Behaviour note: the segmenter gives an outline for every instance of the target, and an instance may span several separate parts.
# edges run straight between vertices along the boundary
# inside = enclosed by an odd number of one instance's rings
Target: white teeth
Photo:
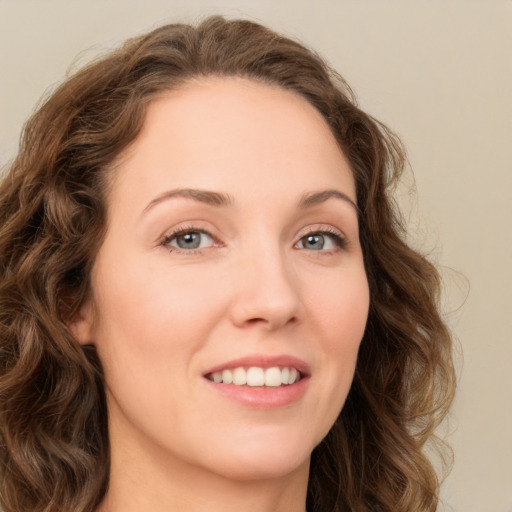
[[[268,368],[265,372],[265,386],[272,387],[277,387],[281,385],[282,384],[281,371],[278,367],[271,367],[273,368]]]
[[[232,383],[236,385],[245,385],[247,382],[247,375],[245,369],[240,367],[241,368],[235,368],[233,371],[233,378]]]
[[[233,374],[231,370],[227,369],[222,371],[222,382],[226,384],[231,384],[233,381]]]
[[[232,384],[241,386],[246,385],[252,387],[278,387],[282,385],[288,385],[293,384],[302,378],[296,368],[285,367],[280,368],[276,366],[265,369],[260,367],[250,367],[246,370],[243,366],[232,369],[227,369],[215,372],[207,376],[211,380],[216,383]]]
[[[247,372],[247,385],[252,387],[261,386],[265,385],[265,377],[264,370],[259,367],[250,367]]]

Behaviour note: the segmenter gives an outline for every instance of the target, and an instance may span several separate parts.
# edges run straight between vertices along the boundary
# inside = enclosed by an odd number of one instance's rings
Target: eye
[[[165,238],[163,245],[180,250],[192,250],[206,248],[211,246],[215,243],[211,235],[204,231],[193,229],[184,229],[176,232],[172,233]]]
[[[297,243],[295,247],[301,249],[305,249],[317,251],[327,251],[342,248],[346,245],[346,240],[340,235],[336,233],[324,232],[316,232],[314,233],[310,233],[300,239]]]

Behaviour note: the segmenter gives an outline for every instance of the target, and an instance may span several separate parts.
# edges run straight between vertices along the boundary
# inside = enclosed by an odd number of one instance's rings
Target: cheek
[[[190,346],[190,339],[198,342],[197,338],[203,331],[207,332],[211,321],[215,318],[218,293],[214,286],[210,286],[199,276],[190,277],[182,272],[154,272],[149,269],[145,272],[134,273],[130,276],[112,275],[110,279],[112,285],[108,287],[103,286],[103,293],[98,299],[102,320],[100,324],[105,332],[103,338],[114,344],[122,342],[124,347],[129,340],[143,349],[164,350],[172,344],[177,350],[179,345]]]
[[[319,328],[323,333],[322,337],[333,350],[346,348],[352,351],[354,346],[358,347],[365,329],[369,306],[369,288],[364,268],[359,265],[354,265],[337,274],[327,276],[322,282],[318,277],[314,284],[307,293],[309,308],[312,313]]]
[[[310,301],[312,314],[314,321],[313,328],[317,331],[320,348],[318,352],[318,364],[321,369],[324,386],[318,389],[318,403],[325,404],[326,409],[330,410],[330,421],[334,421],[341,409],[351,386],[356,365],[359,347],[365,330],[369,306],[369,289],[364,269],[356,267],[335,279],[325,280],[322,293],[311,293]]]
[[[203,272],[200,266],[191,273],[178,266],[169,266],[165,252],[152,259],[133,261],[126,257],[119,261],[109,259],[112,250],[103,259],[99,256],[93,275],[93,288],[96,292],[95,301],[99,312],[96,333],[96,344],[107,375],[115,368],[128,374],[142,373],[147,370],[155,371],[165,365],[164,371],[178,369],[184,372],[183,358],[190,358],[206,341],[208,333],[220,314],[219,288],[211,272]]]
[[[163,431],[176,429],[177,414],[193,417],[193,411],[185,412],[194,401],[194,384],[197,380],[198,368],[198,355],[208,342],[208,336],[221,315],[221,305],[216,284],[197,271],[193,274],[167,267],[132,265],[130,273],[124,265],[105,265],[110,274],[102,274],[100,265],[94,279],[102,293],[96,297],[97,308],[101,315],[97,324],[96,339],[98,354],[103,365],[109,396],[111,413],[120,409],[123,414],[113,413],[112,418],[128,418],[131,424],[138,425],[141,430],[151,432],[157,423]]]

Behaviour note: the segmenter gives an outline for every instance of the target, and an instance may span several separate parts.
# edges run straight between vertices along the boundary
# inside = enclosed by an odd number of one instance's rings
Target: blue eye
[[[205,232],[196,230],[185,230],[187,231],[182,231],[169,235],[163,243],[168,246],[182,250],[189,250],[200,249],[212,246],[214,242],[212,236]]]
[[[305,249],[317,251],[327,251],[344,247],[346,240],[339,235],[334,233],[320,232],[316,233],[311,233],[303,237],[297,242],[296,247],[301,249]]]

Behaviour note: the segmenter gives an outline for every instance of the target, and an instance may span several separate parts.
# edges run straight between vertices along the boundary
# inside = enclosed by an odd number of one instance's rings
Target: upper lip
[[[239,367],[260,367],[264,368],[279,367],[291,367],[295,368],[300,372],[302,376],[308,376],[310,373],[310,366],[304,361],[294,356],[282,354],[284,355],[271,356],[260,354],[256,354],[235,359],[216,365],[205,372],[204,375],[208,375],[212,373],[221,371],[227,369],[231,369]]]

